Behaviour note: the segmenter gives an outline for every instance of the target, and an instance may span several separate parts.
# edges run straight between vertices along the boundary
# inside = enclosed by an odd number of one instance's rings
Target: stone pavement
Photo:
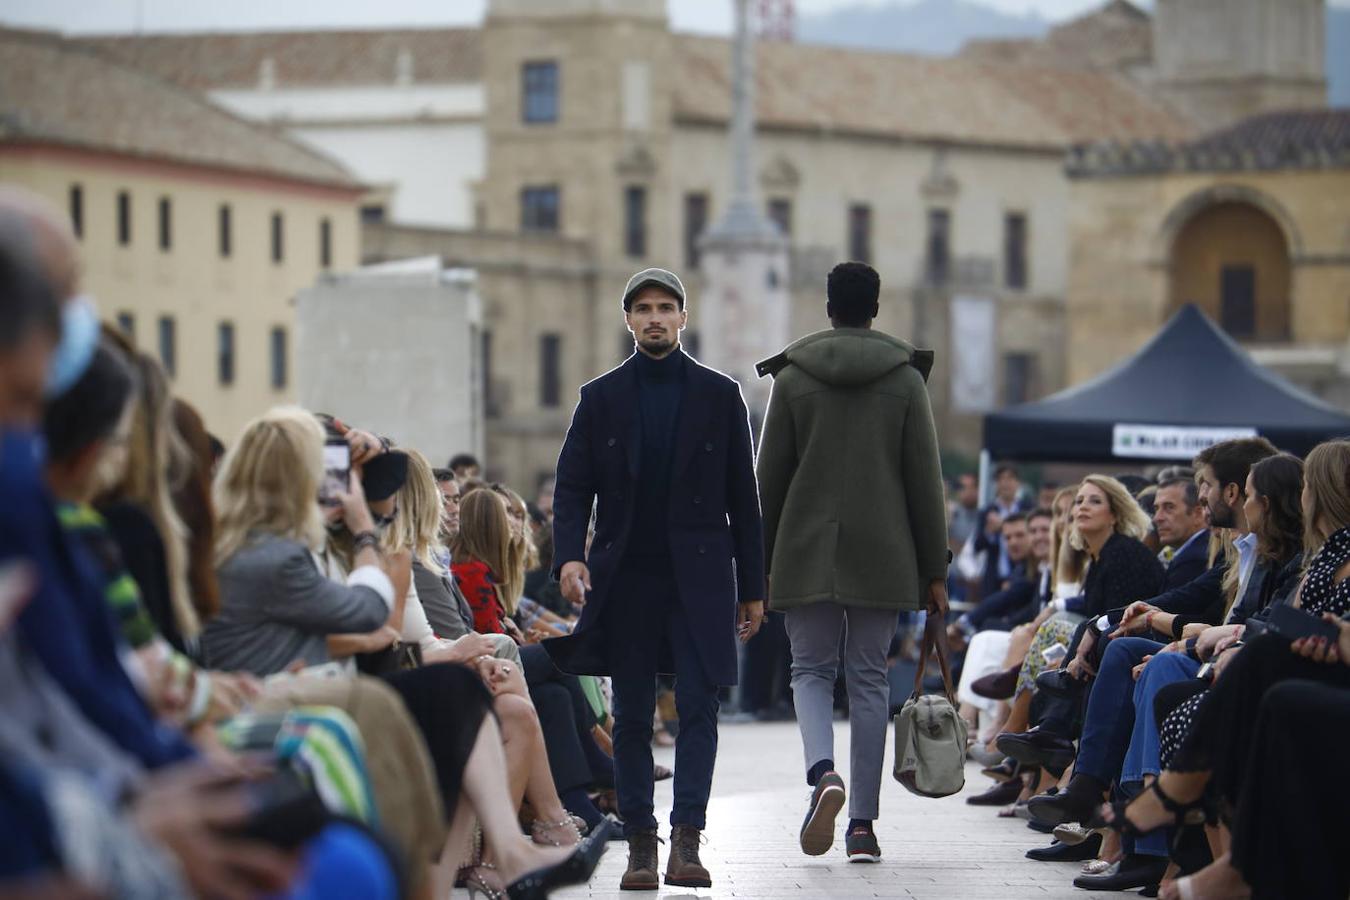
[[[912,898],[916,900],[1016,900],[1020,898],[1088,900],[1137,894],[1094,894],[1071,887],[1080,865],[1039,863],[1024,859],[1025,849],[1048,843],[1051,838],[1030,832],[1021,819],[997,819],[992,809],[966,806],[961,796],[934,800],[911,795],[889,776],[890,756],[888,749],[878,834],[883,860],[877,865],[848,864],[843,854],[842,828],[847,822],[846,809],[839,820],[840,835],[829,855],[807,858],[797,846],[797,833],[808,800],[796,724],[723,724],[703,859],[713,875],[714,887],[708,890],[663,887],[659,895],[619,892],[618,881],[626,863],[626,844],[613,842],[590,886],[555,892],[557,900],[640,900],[642,896],[663,898],[753,898],[757,900],[850,900],[854,898]],[[662,839],[669,838],[670,780],[657,785],[656,804]],[[974,763],[968,764],[967,794],[982,792],[989,783]],[[848,760],[848,723],[836,723],[836,751],[838,760]],[[656,761],[673,766],[673,751],[657,749]],[[661,845],[663,871],[668,847]]]

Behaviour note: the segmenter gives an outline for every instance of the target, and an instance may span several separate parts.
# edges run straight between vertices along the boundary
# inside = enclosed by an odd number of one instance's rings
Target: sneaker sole
[[[800,844],[802,851],[808,855],[817,856],[823,855],[829,851],[833,845],[835,820],[843,806],[845,799],[844,787],[832,785],[823,790],[812,816],[804,826],[800,835]]]
[[[847,855],[849,863],[862,863],[866,864],[879,863],[881,858],[880,854],[857,853]]]

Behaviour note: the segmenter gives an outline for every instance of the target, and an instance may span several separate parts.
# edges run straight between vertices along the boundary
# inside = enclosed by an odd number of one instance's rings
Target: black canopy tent
[[[984,420],[985,459],[1052,462],[1102,462],[1126,460],[1188,460],[1201,446],[1244,432],[1262,434],[1282,449],[1301,455],[1328,437],[1350,436],[1350,415],[1322,401],[1259,366],[1195,306],[1187,304],[1143,348],[1120,365],[1087,382],[1035,402],[1018,405],[987,415]]]

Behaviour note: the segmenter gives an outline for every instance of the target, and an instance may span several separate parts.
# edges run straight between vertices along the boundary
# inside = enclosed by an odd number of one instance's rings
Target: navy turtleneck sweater
[[[664,358],[654,359],[639,351],[636,355],[641,441],[633,526],[625,561],[638,562],[647,569],[662,564],[671,566],[669,542],[669,507],[676,428],[685,385],[685,356],[678,348]]]

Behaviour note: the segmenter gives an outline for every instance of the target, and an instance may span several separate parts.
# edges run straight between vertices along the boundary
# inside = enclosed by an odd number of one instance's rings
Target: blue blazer
[[[1208,567],[1208,558],[1209,540],[1208,529],[1204,529],[1202,533],[1179,553],[1174,556],[1165,570],[1164,591],[1169,591],[1189,583],[1199,577]]]
[[[766,594],[762,526],[748,413],[736,382],[686,356],[686,382],[676,429],[668,519],[671,556],[678,593],[707,674],[720,685],[737,683],[735,620],[736,603],[763,600]],[[633,602],[634,598],[611,596],[611,589],[631,535],[644,525],[634,520],[641,446],[636,361],[634,357],[584,386],[557,463],[554,500],[554,578],[568,561],[586,561],[593,587],[574,634],[543,642],[558,668],[576,674],[612,674],[606,648],[603,611],[610,602]],[[588,551],[585,544],[593,509],[595,532]],[[673,661],[662,656],[659,671],[673,672]]]

